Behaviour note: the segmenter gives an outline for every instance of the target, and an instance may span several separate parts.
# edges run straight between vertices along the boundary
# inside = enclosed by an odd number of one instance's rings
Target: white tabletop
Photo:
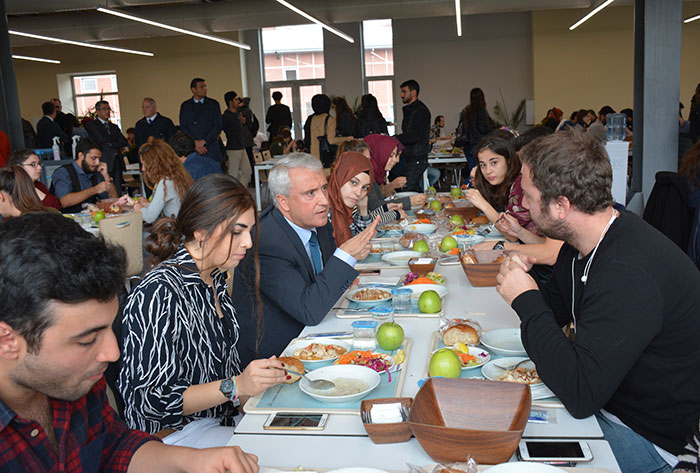
[[[301,464],[308,468],[332,468],[352,466],[372,466],[385,469],[404,470],[406,462],[422,465],[433,462],[414,439],[401,444],[375,445],[368,439],[358,415],[331,414],[324,431],[269,431],[262,428],[267,414],[247,414],[238,425],[229,443],[259,456],[261,465],[276,467],[293,467]],[[514,311],[502,300],[493,287],[473,288],[459,265],[439,266],[435,269],[447,278],[446,315],[453,317],[466,317],[477,321],[486,330],[519,326],[519,320]],[[607,442],[602,440],[602,432],[594,416],[579,420],[575,419],[564,409],[551,407],[548,411],[549,422],[545,424],[528,423],[524,434],[525,438],[570,438],[587,439],[594,451],[595,461],[585,466],[605,468],[615,472],[619,471]],[[417,381],[426,376],[431,334],[439,328],[439,318],[399,318],[395,320],[403,326],[406,337],[413,338],[413,347],[404,367],[407,371],[402,396],[414,397],[418,389]],[[302,334],[331,331],[349,331],[352,320],[336,318],[331,312],[319,325],[305,328]],[[382,275],[397,275],[405,273],[405,269],[388,269],[382,271]]]

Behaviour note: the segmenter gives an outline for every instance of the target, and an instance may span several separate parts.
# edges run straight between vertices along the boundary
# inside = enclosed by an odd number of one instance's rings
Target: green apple
[[[376,335],[377,342],[382,349],[389,351],[394,350],[401,346],[404,339],[404,330],[400,325],[394,322],[384,322],[379,328]]]
[[[429,376],[440,376],[448,378],[459,378],[461,371],[461,362],[457,354],[452,350],[448,348],[442,348],[433,354],[430,360],[429,367]]]
[[[453,214],[450,218],[450,222],[456,225],[460,226],[464,225],[464,220],[462,216],[458,214],[454,215]]]
[[[427,290],[420,295],[418,303],[418,307],[421,313],[437,313],[441,310],[442,302],[440,297],[436,291],[432,290]]]
[[[106,217],[104,212],[102,210],[98,210],[100,211],[95,212],[93,218],[93,219],[96,224],[98,223]]]
[[[441,202],[438,200],[432,200],[429,205],[429,208],[434,211],[437,212],[441,211],[443,207]]]
[[[417,252],[425,253],[429,251],[429,247],[426,241],[421,239],[414,242],[412,249]]]
[[[437,193],[437,191],[435,187],[432,186],[427,189],[427,191],[428,193],[435,194]]]
[[[447,235],[442,240],[440,246],[441,250],[446,253],[455,248],[459,245],[458,244],[455,238],[451,236]]]
[[[453,198],[460,198],[462,195],[461,189],[457,187],[453,187],[452,189],[451,187],[450,193]]]

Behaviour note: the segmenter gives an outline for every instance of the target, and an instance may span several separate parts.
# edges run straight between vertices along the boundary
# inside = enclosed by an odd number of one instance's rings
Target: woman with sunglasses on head
[[[142,196],[134,206],[134,210],[142,212],[144,222],[152,223],[162,215],[166,217],[177,216],[183,198],[194,182],[182,162],[171,147],[161,139],[149,137],[148,142],[139,147],[139,152],[144,182],[153,192],[150,202]]]
[[[401,210],[389,210],[387,204],[369,212],[367,196],[375,176],[370,162],[364,154],[356,152],[346,152],[341,155],[328,179],[328,198],[330,202],[331,221],[334,229],[333,233],[337,246],[339,246],[368,227],[376,218],[380,218],[380,223],[384,223],[405,217],[405,213]]]
[[[8,161],[7,165],[12,166],[16,165],[21,166],[33,181],[37,196],[44,206],[61,210],[62,206],[60,200],[55,195],[51,194],[48,188],[40,181],[42,166],[41,161],[37,154],[31,149],[23,149],[13,152]]]
[[[251,231],[257,222],[255,201],[244,186],[231,176],[214,173],[198,180],[186,195],[177,218],[164,218],[157,221],[145,245],[154,266],[128,296],[122,319],[121,364],[117,386],[125,405],[124,417],[129,426],[152,433],[167,428],[177,429],[196,419],[213,418],[228,426],[233,425],[237,400],[244,400],[288,379],[282,363],[274,358],[253,360],[247,367],[240,366],[237,348],[239,341],[239,326],[232,300],[228,293],[224,271],[234,270],[254,244]],[[255,274],[259,274],[257,250],[253,249]],[[250,293],[259,294],[259,280],[253,279],[256,286]]]

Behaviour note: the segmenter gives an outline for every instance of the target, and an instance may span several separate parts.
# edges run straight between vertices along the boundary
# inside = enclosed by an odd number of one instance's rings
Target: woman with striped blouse
[[[155,224],[145,246],[153,256],[152,263],[157,264],[134,289],[128,298],[122,317],[122,359],[117,385],[125,404],[124,418],[130,427],[152,433],[167,428],[177,429],[196,418],[218,418],[223,425],[232,425],[238,399],[252,396],[287,379],[283,364],[274,358],[255,360],[242,370],[236,348],[239,332],[233,303],[226,289],[225,276],[218,268],[229,270],[235,268],[252,246],[251,230],[257,221],[254,200],[244,186],[230,176],[218,174],[207,176],[197,181],[185,196],[177,219],[161,219]]]

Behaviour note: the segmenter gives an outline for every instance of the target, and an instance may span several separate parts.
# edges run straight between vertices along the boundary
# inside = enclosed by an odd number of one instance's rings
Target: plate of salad
[[[462,370],[470,370],[481,366],[490,361],[490,353],[486,350],[480,348],[469,346],[459,342],[454,345],[445,347],[450,349],[457,354],[460,359]],[[434,350],[433,353],[434,353],[439,350]]]
[[[386,372],[389,376],[389,382],[391,382],[391,372],[395,372],[400,368],[400,364],[395,363],[394,359],[390,355],[369,351],[354,350],[341,356],[332,364],[339,365],[348,364],[366,366],[381,374],[381,373]]]

